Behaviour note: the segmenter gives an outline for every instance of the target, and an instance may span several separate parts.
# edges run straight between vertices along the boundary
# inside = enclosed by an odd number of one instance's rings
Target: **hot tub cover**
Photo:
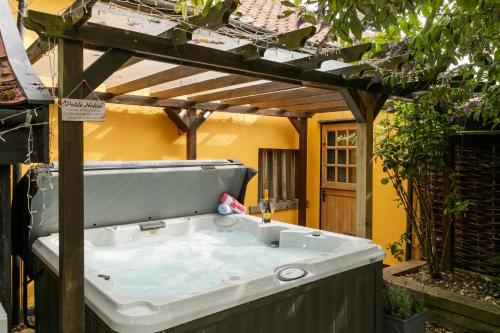
[[[255,170],[245,166],[240,161],[226,160],[197,160],[195,161],[153,161],[99,162],[87,163],[84,167],[84,204],[85,214],[84,218],[85,228],[101,227],[177,217],[216,213],[220,195],[226,192],[243,202],[248,181],[256,174]],[[27,175],[15,190],[13,208],[14,220],[24,221],[14,227],[16,243],[22,246],[14,251],[24,257],[30,256],[30,246],[37,238],[58,232],[58,164],[51,167],[43,166],[31,171],[31,182]],[[32,198],[29,204],[27,195],[28,189]]]

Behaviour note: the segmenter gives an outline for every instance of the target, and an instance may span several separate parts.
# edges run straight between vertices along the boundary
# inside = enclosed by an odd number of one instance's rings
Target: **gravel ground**
[[[456,271],[455,274],[444,272],[441,279],[437,280],[431,279],[426,267],[422,267],[419,271],[403,275],[400,277],[425,284],[431,286],[450,291],[461,295],[470,297],[492,304],[500,306],[500,293],[497,291],[500,290],[500,280],[495,281],[488,277],[477,274],[472,274],[462,271]]]

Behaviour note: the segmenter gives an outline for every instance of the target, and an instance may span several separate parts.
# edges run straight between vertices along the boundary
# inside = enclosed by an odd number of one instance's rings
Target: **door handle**
[[[326,197],[326,191],[323,189],[321,192],[321,196],[323,203],[325,201]]]

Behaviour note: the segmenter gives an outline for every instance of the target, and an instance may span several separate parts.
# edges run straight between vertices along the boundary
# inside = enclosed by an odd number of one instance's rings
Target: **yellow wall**
[[[183,159],[185,155],[185,136],[180,133],[160,108],[132,107],[108,104],[105,123],[84,123],[85,141],[85,160],[116,160]],[[237,159],[250,166],[258,169],[258,148],[298,148],[298,137],[290,122],[285,118],[215,113],[198,130],[198,159],[226,158]],[[395,193],[391,187],[381,185],[382,172],[379,163],[375,162],[374,169],[373,210],[373,230],[374,240],[385,248],[386,244],[395,240],[403,233],[405,225],[405,215],[403,210],[397,207]],[[320,151],[321,127],[319,121],[324,120],[353,119],[350,112],[321,113],[308,120],[308,196],[309,206],[307,213],[308,226],[319,228],[320,194]],[[56,13],[65,8],[72,0],[31,2],[30,9]],[[52,131],[51,156],[53,160],[57,160],[57,114],[52,107],[51,111]],[[247,192],[246,205],[255,205],[257,201],[257,176],[250,182]],[[277,219],[291,223],[297,223],[297,210],[288,210],[275,213]],[[25,44],[29,45],[36,36],[31,32],[27,32]],[[392,264],[396,261],[388,254],[386,263]],[[17,1],[9,0],[12,6]],[[48,83],[50,78],[42,78]],[[12,8],[15,15],[16,10]]]
[[[185,158],[185,135],[180,133],[174,125],[161,109],[107,104],[106,110],[106,121],[102,123],[84,123],[84,157],[86,161],[109,160],[151,160],[158,159],[173,160]],[[237,115],[221,113],[214,113],[199,129],[197,133],[198,159],[234,159],[242,161],[246,165],[258,168],[258,148],[284,148],[293,149],[298,147],[298,136],[288,119],[275,117],[263,117],[252,115]],[[51,140],[51,160],[57,160],[57,113],[51,108],[52,135]],[[257,176],[248,185],[246,205],[257,205]],[[293,223],[297,220],[296,210],[276,212],[276,218],[282,220]]]

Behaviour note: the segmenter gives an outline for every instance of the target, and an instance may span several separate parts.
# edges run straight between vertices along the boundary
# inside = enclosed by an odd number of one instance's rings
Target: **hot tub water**
[[[110,277],[109,281],[118,292],[130,297],[164,298],[173,299],[180,298],[210,289],[227,280],[236,280],[241,276],[299,261],[318,255],[318,252],[303,248],[277,248],[262,243],[251,233],[241,230],[228,231],[200,230],[195,233],[164,235],[128,242],[115,246],[85,247],[85,263],[87,267]]]

